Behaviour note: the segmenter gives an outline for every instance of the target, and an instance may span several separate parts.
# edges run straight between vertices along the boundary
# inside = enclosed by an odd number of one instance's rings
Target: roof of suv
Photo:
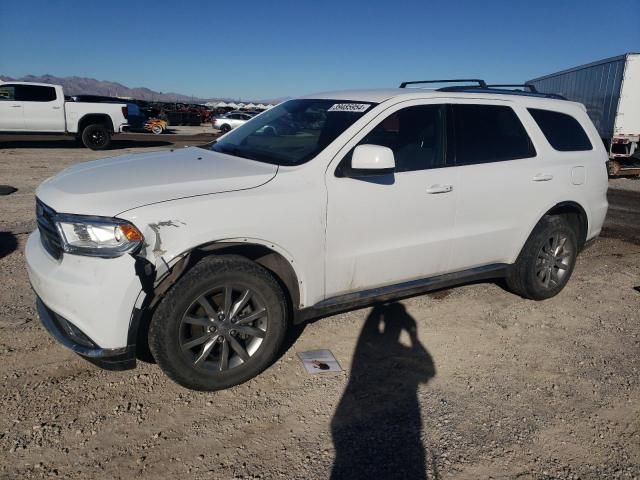
[[[566,100],[554,99],[547,96],[531,94],[520,92],[493,91],[489,92],[485,89],[475,91],[473,88],[463,91],[456,91],[438,90],[418,88],[391,88],[389,89],[349,90],[322,92],[310,95],[306,95],[301,98],[316,99],[324,99],[381,103],[392,98],[405,97],[408,99],[433,97],[457,98],[498,99],[505,101],[517,101],[523,99],[533,102],[539,101],[550,102],[561,102],[564,106],[568,103],[574,103]]]

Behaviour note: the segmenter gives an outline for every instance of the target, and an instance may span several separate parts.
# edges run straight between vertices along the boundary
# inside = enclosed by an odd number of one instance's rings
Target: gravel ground
[[[609,184],[611,189],[616,189],[629,190],[631,191],[640,192],[640,176],[628,176],[630,177],[625,177],[611,178]]]
[[[0,384],[0,479],[63,478],[327,479],[332,478],[549,479],[640,479],[640,293],[632,288],[640,285],[640,237],[637,233],[640,196],[627,191],[614,198],[616,218],[596,244],[581,255],[572,279],[561,295],[544,302],[522,300],[493,283],[480,283],[413,298],[375,309],[363,309],[317,321],[295,331],[296,340],[271,368],[254,380],[229,390],[210,394],[187,391],[168,380],[155,365],[142,363],[132,372],[108,372],[97,369],[55,343],[39,324],[24,266],[23,249],[27,234],[34,227],[33,191],[43,179],[76,162],[105,156],[162,147],[128,148],[105,153],[93,152],[64,143],[0,149],[0,183],[19,187],[18,192],[0,199]],[[330,347],[345,372],[307,376],[295,352]],[[636,179],[613,180],[615,188],[640,185]]]

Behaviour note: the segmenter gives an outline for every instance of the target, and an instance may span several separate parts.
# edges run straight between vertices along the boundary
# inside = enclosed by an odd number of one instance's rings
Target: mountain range
[[[211,101],[239,101],[238,99],[224,98],[202,98],[170,92],[160,92],[144,87],[129,87],[117,82],[99,80],[92,78],[74,76],[66,77],[59,77],[48,74],[43,75],[27,75],[23,77],[16,78],[0,75],[0,81],[21,81],[56,84],[62,85],[66,95],[95,95],[131,98],[139,100],[167,102],[194,103],[203,103]],[[263,99],[261,100],[250,100],[256,103],[276,103],[281,99]]]

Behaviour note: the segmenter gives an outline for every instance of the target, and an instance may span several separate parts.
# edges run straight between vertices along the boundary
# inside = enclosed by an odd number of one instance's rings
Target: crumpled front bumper
[[[92,363],[102,368],[110,370],[126,370],[136,367],[136,345],[130,345],[119,348],[101,348],[77,327],[67,320],[50,309],[37,296],[36,305],[41,322],[47,331],[62,345],[80,355]]]

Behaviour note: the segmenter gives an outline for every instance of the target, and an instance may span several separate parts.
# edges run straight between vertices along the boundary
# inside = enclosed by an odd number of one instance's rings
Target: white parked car
[[[0,133],[61,133],[72,134],[87,147],[94,150],[102,150],[109,147],[112,134],[122,132],[127,127],[128,107],[126,103],[102,103],[66,101],[62,86],[40,83],[12,82],[0,82]]]
[[[254,117],[254,115],[243,112],[233,111],[228,113],[214,119],[213,122],[213,128],[219,129],[222,133],[226,133],[235,128],[245,123]]]
[[[475,280],[502,278],[516,294],[539,301],[558,294],[570,278],[579,252],[600,233],[607,209],[607,153],[582,105],[532,94],[477,89],[468,91],[431,91],[407,88],[323,93],[287,101],[257,117],[208,146],[124,156],[75,165],[47,180],[37,190],[37,228],[25,246],[28,269],[43,324],[60,343],[106,368],[131,368],[147,342],[158,365],[175,381],[191,389],[216,390],[244,382],[268,367],[277,356],[289,325],[322,315]],[[265,133],[265,125],[288,124],[288,129]]]

